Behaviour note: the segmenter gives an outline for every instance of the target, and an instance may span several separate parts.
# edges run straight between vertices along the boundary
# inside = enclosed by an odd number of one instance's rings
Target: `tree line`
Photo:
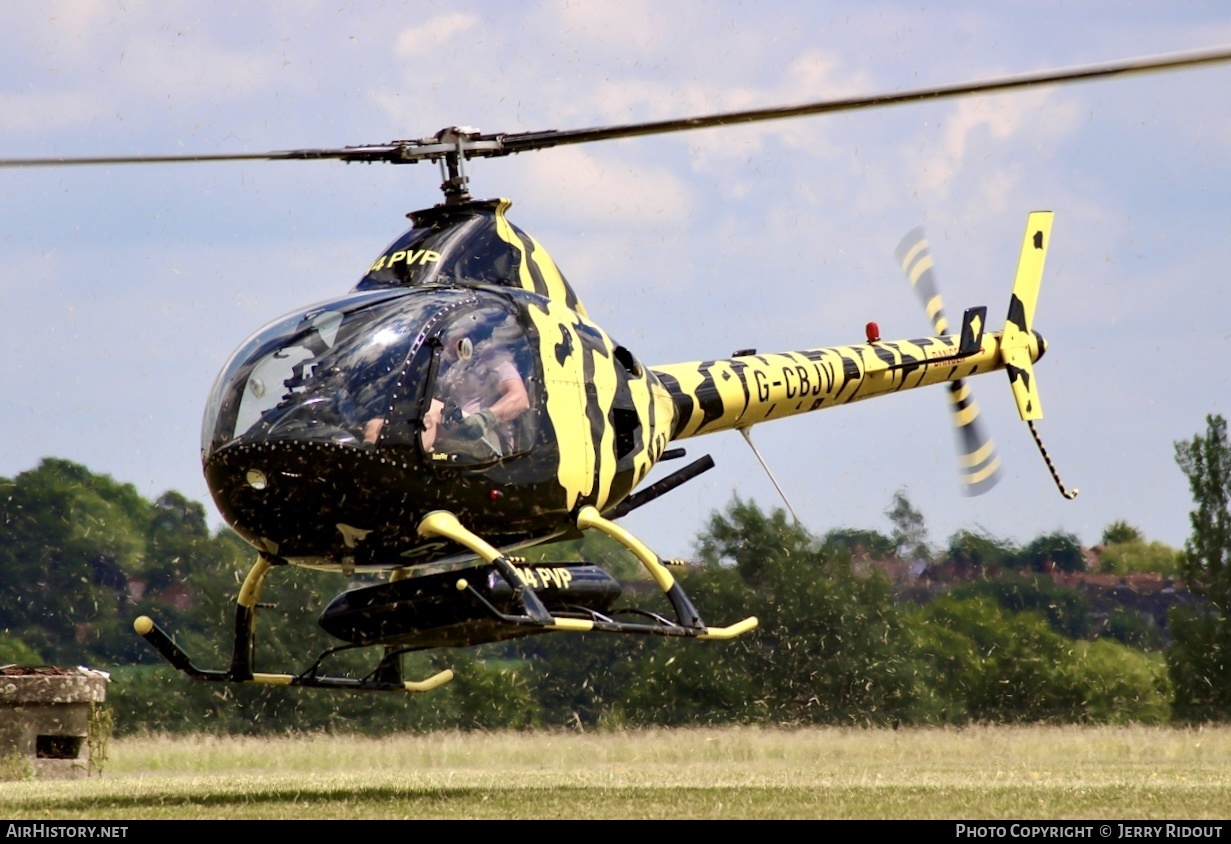
[[[161,621],[202,667],[223,667],[229,661],[235,596],[254,552],[230,530],[209,531],[204,506],[172,491],[148,502],[133,487],[57,458],[0,483],[0,663],[86,665],[112,673],[108,697],[120,733],[147,730],[263,733],[319,729],[357,731],[724,724],[940,725],[994,722],[1157,723],[1226,719],[1231,710],[1229,609],[1231,605],[1231,453],[1222,417],[1210,416],[1205,434],[1175,445],[1178,465],[1191,482],[1193,534],[1182,551],[1149,541],[1124,521],[1106,526],[1098,566],[1109,574],[1152,572],[1174,579],[1191,600],[1177,601],[1161,626],[1135,608],[1096,606],[1088,592],[1058,580],[1053,573],[1085,571],[1089,559],[1073,535],[1044,534],[1021,547],[978,531],[958,531],[941,548],[930,545],[923,517],[900,490],[885,511],[891,531],[839,528],[817,537],[785,515],[737,498],[712,516],[696,537],[696,561],[678,575],[708,624],[723,625],[753,614],[761,621],[757,631],[728,642],[679,641],[648,637],[550,634],[471,648],[410,654],[403,658],[406,677],[424,676],[451,666],[458,678],[435,692],[417,695],[267,688],[192,681],[169,667],[132,631],[132,619],[145,613]],[[279,568],[265,588],[258,626],[257,671],[301,671],[334,642],[314,624],[315,613],[353,582],[341,575]],[[638,604],[669,614],[636,588],[640,564],[605,536],[535,549],[538,559],[595,561],[631,583]],[[909,583],[932,581],[930,590],[910,589],[887,575],[883,560],[910,568]]]

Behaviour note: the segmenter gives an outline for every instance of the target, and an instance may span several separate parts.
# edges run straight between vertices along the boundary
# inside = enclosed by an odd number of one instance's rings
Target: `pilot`
[[[506,343],[500,338],[499,328],[493,332],[481,323],[474,325],[463,319],[463,324],[447,335],[434,395],[423,423],[422,443],[425,451],[445,451],[482,459],[507,455],[514,446],[514,421],[530,407],[528,391]]]

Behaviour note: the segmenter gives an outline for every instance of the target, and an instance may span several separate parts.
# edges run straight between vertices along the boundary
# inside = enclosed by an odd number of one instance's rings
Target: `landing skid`
[[[319,673],[323,661],[332,654],[355,647],[351,645],[329,649],[321,654],[309,669],[299,674],[266,673],[253,671],[255,615],[260,593],[266,576],[272,566],[264,557],[259,557],[243,583],[237,600],[234,649],[230,669],[226,671],[199,669],[181,647],[148,616],[140,616],[134,623],[134,629],[174,667],[199,680],[243,683],[276,686],[296,686],[375,691],[427,692],[453,680],[453,671],[447,669],[420,681],[407,681],[402,676],[400,655],[407,649],[387,649],[374,671],[363,677],[338,676]]]
[[[619,588],[607,574],[591,564],[542,564],[518,567],[514,561],[470,531],[449,511],[430,512],[419,524],[420,535],[447,537],[472,551],[485,563],[461,571],[417,576],[396,570],[388,583],[351,590],[337,597],[321,617],[321,625],[333,635],[351,643],[324,650],[310,668],[299,674],[265,673],[254,671],[255,618],[262,586],[273,564],[260,556],[245,580],[237,599],[234,650],[228,671],[199,669],[173,639],[146,615],[135,620],[134,629],[174,667],[197,680],[372,691],[428,692],[454,679],[449,669],[420,681],[406,681],[402,675],[401,656],[406,652],[439,647],[459,647],[556,631],[613,633],[724,640],[755,629],[758,620],[754,616],[727,627],[708,627],[663,561],[639,540],[589,507],[584,507],[576,520],[579,529],[597,529],[617,540],[640,560],[673,609],[675,618],[635,608],[607,613],[612,598],[603,577]],[[384,654],[374,670],[361,678],[322,673],[322,664],[335,653],[368,646],[384,646]],[[639,621],[620,620],[619,615],[635,615]]]
[[[365,677],[334,676],[318,673],[323,660],[334,653],[357,646],[348,646],[330,649],[321,654],[309,670],[299,675],[256,672],[248,672],[247,676],[233,671],[207,670],[196,667],[186,653],[155,623],[148,616],[141,616],[134,624],[135,630],[175,668],[198,680],[232,682],[274,686],[293,686],[373,691],[425,692],[440,687],[454,678],[454,671],[446,669],[422,681],[406,681],[401,679],[400,655],[409,649],[398,649],[387,652],[373,672]]]

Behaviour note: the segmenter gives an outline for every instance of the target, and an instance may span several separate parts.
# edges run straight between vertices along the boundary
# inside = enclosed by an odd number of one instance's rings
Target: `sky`
[[[1034,325],[1050,344],[1036,370],[1045,416],[1037,428],[1073,500],[1061,498],[999,372],[970,380],[1004,467],[1000,485],[977,499],[961,495],[945,391],[924,389],[756,427],[751,435],[805,526],[817,534],[839,527],[891,530],[884,512],[901,489],[923,515],[934,545],[965,528],[1021,543],[1057,530],[1094,545],[1108,524],[1123,518],[1151,539],[1181,547],[1189,533],[1190,490],[1174,459],[1174,443],[1204,433],[1206,414],[1231,415],[1231,96],[1231,65],[539,151],[469,165],[475,196],[512,198],[511,219],[547,247],[599,326],[649,364],[863,342],[865,322],[877,321],[884,339],[924,337],[932,331],[892,254],[908,229],[925,226],[950,319],[983,304],[995,329],[1006,310],[1027,213],[1052,209],[1057,217]],[[582,128],[776,106],[1231,45],[1231,8],[1216,2],[1031,2],[585,2],[234,2],[80,0],[0,5],[0,157],[229,153],[382,143],[464,124],[487,132]],[[213,525],[221,524],[200,470],[200,424],[207,394],[226,359],[249,335],[281,315],[346,292],[407,224],[405,213],[439,202],[437,167],[278,161],[0,170],[0,395],[0,475],[11,478],[49,456],[77,461],[152,498],[171,488],[206,504]],[[683,442],[692,458],[709,452],[718,466],[623,521],[664,557],[688,557],[709,516],[739,496],[773,508],[783,502],[743,439],[733,431]]]

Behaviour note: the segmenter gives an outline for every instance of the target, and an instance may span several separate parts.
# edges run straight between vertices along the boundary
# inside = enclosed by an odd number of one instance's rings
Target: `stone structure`
[[[91,741],[91,728],[98,729],[91,710],[105,703],[108,674],[84,668],[33,668],[12,666],[0,669],[0,757],[17,767],[24,760],[28,763],[28,771],[37,779],[85,778],[101,760],[91,760],[92,746],[106,741],[107,736],[97,736]]]

